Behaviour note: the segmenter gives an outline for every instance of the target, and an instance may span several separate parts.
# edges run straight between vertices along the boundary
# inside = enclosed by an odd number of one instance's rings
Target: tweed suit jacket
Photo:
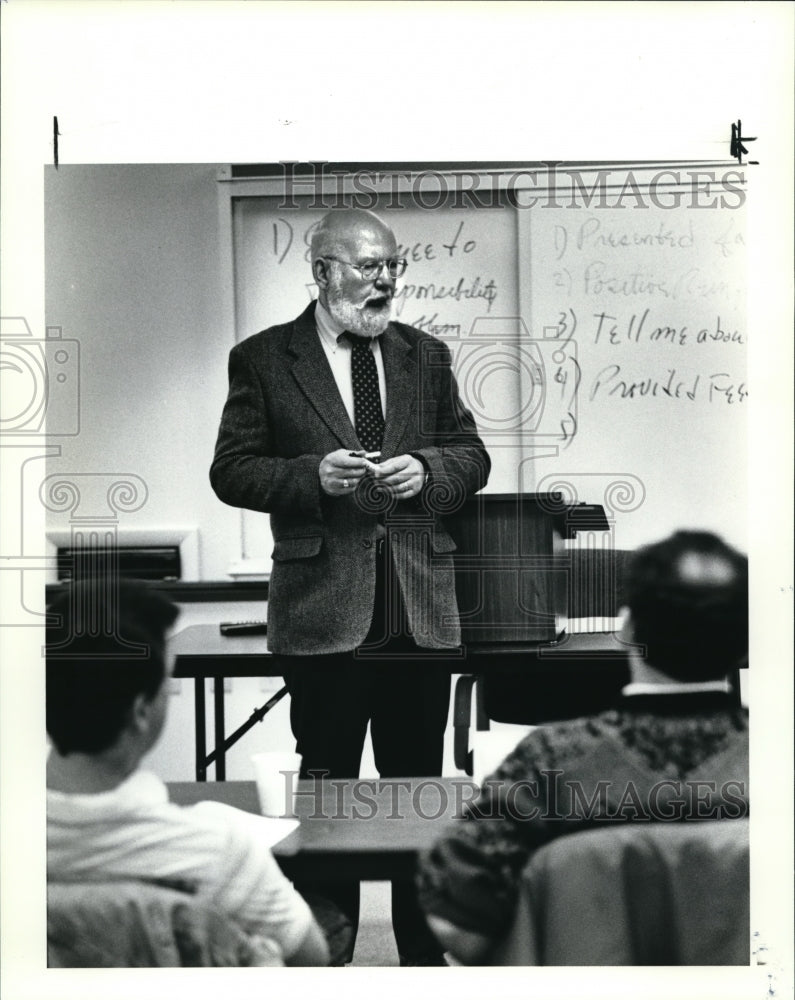
[[[414,641],[422,648],[445,648],[461,643],[452,556],[455,546],[443,518],[486,484],[491,465],[471,414],[459,397],[448,348],[438,339],[401,323],[390,323],[381,340],[387,391],[382,460],[408,452],[421,458],[431,474],[420,495],[402,502],[379,491],[372,477],[366,477],[354,493],[337,498],[320,489],[319,464],[324,455],[340,448],[361,449],[316,331],[313,302],[295,321],[260,332],[235,346],[229,355],[229,391],[220,424],[210,479],[217,496],[227,504],[270,514],[274,545],[268,609],[269,649],[281,655],[308,655],[351,651],[364,641],[372,619],[376,572],[375,543],[379,521],[386,527]]]

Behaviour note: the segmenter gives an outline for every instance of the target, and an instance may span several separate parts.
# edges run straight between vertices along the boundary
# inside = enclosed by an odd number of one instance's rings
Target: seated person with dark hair
[[[431,927],[447,951],[464,964],[484,963],[509,926],[515,909],[521,872],[533,852],[555,838],[606,823],[658,820],[731,819],[747,817],[748,718],[731,693],[727,675],[746,660],[748,640],[747,559],[710,533],[680,531],[668,539],[637,551],[630,564],[625,583],[622,636],[630,643],[630,682],[616,707],[597,716],[545,725],[528,734],[484,784],[477,799],[421,862],[419,878],[420,898]],[[676,801],[671,793],[677,788],[684,794]]]
[[[156,592],[134,581],[86,580],[67,588],[49,608],[53,623],[47,634],[47,684],[46,723],[52,746],[47,763],[47,831],[48,883],[80,883],[136,880],[192,887],[197,897],[269,945],[277,954],[275,965],[325,965],[328,961],[327,943],[308,906],[281,871],[266,844],[262,818],[219,803],[205,802],[186,808],[170,803],[165,785],[158,777],[139,768],[142,757],[152,748],[161,733],[167,712],[169,667],[165,647],[165,634],[177,618],[177,608]]]

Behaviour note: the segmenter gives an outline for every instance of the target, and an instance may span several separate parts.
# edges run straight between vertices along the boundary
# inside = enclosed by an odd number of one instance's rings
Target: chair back
[[[747,965],[750,960],[750,931],[748,819],[717,821],[627,824],[566,835],[537,851],[523,872],[519,900],[513,925],[494,955],[493,965],[612,966],[617,965]]]
[[[47,922],[48,966],[52,968],[99,968],[229,966],[282,966],[283,962],[275,944],[266,938],[249,935],[227,915],[209,905],[199,897],[177,889],[142,881],[112,881],[76,883],[47,883]]]

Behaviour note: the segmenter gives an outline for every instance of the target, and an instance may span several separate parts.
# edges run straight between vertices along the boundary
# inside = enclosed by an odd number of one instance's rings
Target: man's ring
[[[347,479],[343,479],[343,485],[345,489],[348,489],[349,487],[349,483]]]

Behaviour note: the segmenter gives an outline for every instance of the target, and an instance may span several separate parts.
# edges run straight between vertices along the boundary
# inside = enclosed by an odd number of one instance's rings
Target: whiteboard
[[[503,315],[515,316],[518,302],[516,253],[517,223],[515,212],[498,208],[469,211],[381,208],[379,213],[395,232],[399,254],[408,260],[407,272],[398,283],[393,308],[394,319],[438,336],[450,346],[456,371],[460,374],[462,395],[470,406],[482,431],[514,424],[513,416],[520,407],[521,386],[516,376],[515,353],[501,359],[493,342],[487,342],[487,363],[480,367],[473,358],[471,331]],[[233,200],[236,324],[241,339],[274,324],[293,320],[318,293],[311,274],[309,248],[312,232],[324,213],[324,209],[287,211],[278,198],[244,197]],[[520,443],[512,432],[492,454],[493,466],[489,487],[494,492],[517,491],[517,472],[521,459]]]
[[[613,529],[611,544],[631,548],[684,526],[713,529],[741,548],[746,548],[748,406],[744,194],[736,189],[692,197],[692,189],[670,184],[665,197],[648,198],[648,188],[634,181],[638,197],[602,203],[594,198],[502,199],[486,207],[437,202],[433,210],[382,197],[374,208],[392,228],[409,267],[396,292],[393,317],[437,336],[450,346],[461,395],[473,413],[494,465],[486,492],[544,492],[557,488],[572,500],[603,504]],[[296,317],[316,294],[309,262],[310,233],[328,207],[297,198],[289,208],[278,196],[247,193],[231,197],[235,317],[237,339]],[[246,530],[248,555],[269,556],[269,540]]]
[[[553,346],[564,342],[575,361],[566,367],[562,377],[577,385],[564,414],[562,401],[557,414],[567,431],[553,453],[533,460],[531,480],[538,491],[558,486],[574,498],[604,503],[614,517],[621,546],[631,547],[684,526],[714,528],[744,548],[746,533],[747,348],[744,214],[742,207],[665,209],[651,205],[642,210],[622,209],[537,211],[526,220],[524,240],[529,240],[529,317],[535,335]]]

